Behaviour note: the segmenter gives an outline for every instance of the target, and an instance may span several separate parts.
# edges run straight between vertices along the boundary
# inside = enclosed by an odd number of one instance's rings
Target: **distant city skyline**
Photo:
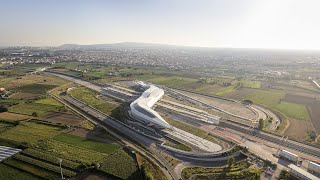
[[[51,1],[35,0],[0,0],[0,29],[0,46],[57,46],[65,44],[108,44],[126,42],[137,42],[187,46],[204,47],[245,48],[288,49],[320,49],[320,13],[319,9],[320,1],[316,0],[197,0],[139,0],[135,1],[125,0],[120,1],[116,0],[70,0],[66,1],[60,0]]]

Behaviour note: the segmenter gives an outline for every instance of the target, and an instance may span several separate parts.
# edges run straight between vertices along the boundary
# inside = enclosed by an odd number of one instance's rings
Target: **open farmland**
[[[18,142],[31,143],[35,143],[39,141],[39,140],[43,140],[54,136],[58,134],[61,129],[60,127],[49,126],[47,125],[39,124],[32,122],[20,122],[20,124],[15,127],[8,130],[2,133],[1,134],[1,138]]]
[[[260,104],[265,105],[272,108],[279,104],[282,98],[284,97],[285,93],[286,92],[275,90],[255,90],[252,92],[243,98],[242,96],[242,100],[250,100],[254,102],[256,104]]]
[[[17,169],[4,164],[0,164],[0,170],[1,178],[5,179],[6,180],[14,180],[18,179],[31,180],[36,180],[41,178],[38,178],[38,177],[26,172],[17,170]]]
[[[37,150],[47,153],[51,155],[61,157],[61,158],[70,160],[89,165],[93,163],[101,161],[106,155],[103,153],[87,149],[81,147],[66,143],[54,140],[45,140],[47,141],[42,141],[37,144]]]
[[[276,106],[275,108],[283,113],[288,117],[303,120],[310,120],[310,118],[307,109],[305,105],[298,104],[281,101],[281,103],[277,105]]]
[[[98,141],[92,140],[77,136],[69,134],[65,134],[63,133],[54,137],[53,139],[58,141],[74,145],[91,150],[107,154],[110,154],[114,153],[118,148],[119,150],[119,146],[111,143],[100,142]]]
[[[27,162],[25,162],[11,158],[4,161],[4,164],[17,169],[23,172],[27,172],[36,176],[40,179],[59,179],[59,174],[51,171],[38,166],[33,165]]]
[[[299,140],[306,140],[308,136],[308,132],[309,133],[314,130],[313,125],[311,121],[303,121],[290,118],[289,119],[290,125],[286,131],[285,134],[290,137]]]
[[[10,90],[12,89],[16,89],[17,91],[21,90],[25,90],[32,93],[36,93],[38,91],[44,92],[40,88],[40,90],[34,89],[38,86],[49,87],[58,86],[67,83],[68,81],[56,77],[48,74],[42,75],[32,74],[34,75],[22,76],[19,78],[14,77],[6,78],[0,80],[0,86]],[[34,85],[35,84],[36,84],[38,85]]]
[[[46,99],[41,99],[34,102],[34,103],[46,105],[50,105],[60,107],[62,107],[62,104],[56,100],[52,98],[44,98]]]
[[[123,150],[118,150],[118,151],[104,159],[100,164],[101,164],[100,170],[120,178],[123,179],[127,179],[131,177],[129,176],[136,175],[134,174],[137,170],[138,171],[137,165],[132,157],[129,155]],[[136,179],[133,177],[130,178],[132,179]]]
[[[67,125],[75,125],[73,126],[80,125],[83,121],[84,119],[81,117],[75,114],[68,112],[49,112],[43,115],[38,118],[39,119],[55,123],[59,123]]]
[[[44,94],[34,93],[19,92],[17,93],[16,93],[10,96],[11,99],[23,99],[27,100],[30,99],[34,99],[42,96]]]
[[[19,121],[31,118],[31,116],[19,114],[7,112],[2,112],[4,113],[0,113],[0,120],[9,121]]]
[[[47,105],[36,103],[23,103],[13,106],[9,107],[9,112],[23,114],[28,115],[32,115],[33,112],[35,112],[40,116],[48,112],[53,111],[58,111],[60,107],[60,106],[51,105]]]
[[[316,132],[317,132],[319,136],[320,134],[320,101],[318,101],[312,104],[308,105],[310,112],[311,120]]]

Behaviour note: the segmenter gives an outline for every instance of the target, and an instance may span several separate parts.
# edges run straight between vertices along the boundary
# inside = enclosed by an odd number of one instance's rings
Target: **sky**
[[[19,45],[42,46],[56,46],[64,44],[103,44],[123,42],[138,42],[207,47],[257,48],[286,49],[320,49],[320,0],[314,0],[26,0],[0,0],[0,45],[12,46]]]

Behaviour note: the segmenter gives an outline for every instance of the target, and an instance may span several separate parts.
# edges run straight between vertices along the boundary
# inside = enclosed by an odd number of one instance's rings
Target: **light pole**
[[[64,180],[63,174],[62,171],[62,165],[61,165],[63,160],[60,158],[58,159],[60,167],[61,179]]]

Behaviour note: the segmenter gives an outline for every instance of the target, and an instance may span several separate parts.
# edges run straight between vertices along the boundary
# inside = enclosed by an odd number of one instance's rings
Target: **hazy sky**
[[[0,0],[0,45],[59,45],[67,43],[90,44],[124,42],[145,42],[195,46],[218,47],[261,48],[277,48],[320,49],[320,0],[19,0]]]

